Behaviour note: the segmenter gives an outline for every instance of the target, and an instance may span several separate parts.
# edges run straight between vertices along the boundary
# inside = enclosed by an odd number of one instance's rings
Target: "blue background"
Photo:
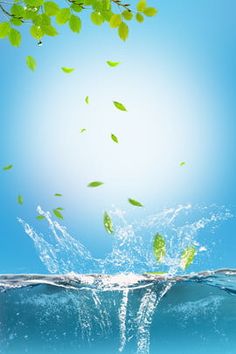
[[[31,241],[25,234],[17,219],[19,215],[41,232],[45,226],[35,220],[37,204],[48,210],[60,206],[65,207],[64,224],[73,235],[84,243],[95,256],[103,257],[111,248],[111,240],[104,231],[101,217],[104,210],[109,209],[113,204],[126,210],[129,216],[140,219],[165,207],[183,203],[196,203],[224,205],[234,212],[235,198],[235,149],[235,96],[236,24],[235,19],[236,3],[232,0],[169,1],[161,0],[156,3],[160,13],[154,18],[146,20],[144,24],[130,23],[130,36],[126,43],[121,42],[116,33],[105,25],[96,29],[85,17],[81,35],[74,35],[69,30],[61,28],[58,38],[46,38],[41,48],[31,39],[26,28],[23,44],[19,49],[12,48],[6,40],[1,40],[0,153],[0,166],[14,164],[13,170],[0,173],[0,273],[45,272]],[[201,264],[201,268],[236,267],[235,254],[235,219],[231,220],[218,229],[214,237],[218,242],[213,254]],[[25,65],[25,58],[28,54],[37,58],[38,68],[33,74]],[[128,205],[127,197],[133,197],[143,202],[145,209],[136,209]],[[93,180],[101,180],[105,182],[104,186],[95,190],[86,189],[86,184]],[[127,106],[128,113],[116,111],[112,105],[113,100],[121,101]],[[61,72],[61,66],[75,67],[76,71],[69,76]],[[118,147],[108,136],[112,131],[121,139]],[[116,68],[108,68],[106,60],[120,61],[121,65]],[[23,207],[16,203],[17,194],[22,194],[25,201]],[[58,200],[52,195],[57,192],[63,194],[63,199]],[[89,94],[91,103],[88,107],[83,100]],[[79,131],[84,127],[89,131],[81,136]],[[184,168],[179,167],[179,161],[187,161]],[[212,237],[205,241],[211,248]]]

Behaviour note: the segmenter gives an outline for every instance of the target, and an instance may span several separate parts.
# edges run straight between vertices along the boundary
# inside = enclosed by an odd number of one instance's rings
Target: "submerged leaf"
[[[26,63],[29,69],[33,71],[36,69],[37,65],[36,60],[31,56],[27,56],[26,59]]]
[[[166,254],[166,246],[165,239],[160,234],[156,234],[153,241],[153,252],[158,262],[163,262],[164,258]]]
[[[139,207],[143,207],[143,204],[142,204],[136,200],[134,199],[129,198],[128,200],[131,205]]]
[[[122,111],[127,111],[126,107],[121,103],[116,101],[113,101],[114,106],[118,109]]]
[[[111,138],[115,143],[119,143],[118,138],[113,134],[111,134]]]
[[[23,205],[24,201],[24,200],[22,195],[18,195],[17,200],[17,201],[19,205]]]
[[[68,74],[71,73],[76,69],[72,68],[66,67],[61,67],[61,68],[63,72]]]
[[[58,209],[54,209],[53,212],[56,217],[60,219],[63,219],[63,215],[61,213]]]
[[[181,260],[180,267],[184,270],[186,270],[192,263],[194,259],[196,254],[196,250],[195,247],[191,246],[188,246],[183,252],[181,256]]]
[[[106,63],[111,67],[115,67],[119,65],[121,63],[119,62],[107,61]]]
[[[6,171],[11,170],[13,167],[13,165],[8,165],[2,168],[4,169],[2,170]]]
[[[87,186],[88,187],[98,187],[104,184],[103,182],[99,181],[92,181],[94,182],[90,182]]]
[[[104,214],[103,221],[105,229],[109,234],[112,234],[114,232],[113,227],[112,219],[111,218],[106,211]]]

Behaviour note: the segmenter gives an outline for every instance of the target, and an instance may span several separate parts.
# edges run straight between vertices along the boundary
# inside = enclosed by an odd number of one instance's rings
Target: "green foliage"
[[[89,96],[86,96],[85,99],[86,104],[89,104]]]
[[[105,229],[108,232],[106,233],[112,234],[114,232],[113,227],[113,223],[111,217],[107,214],[109,213],[105,212],[103,218],[103,222]]]
[[[29,69],[33,71],[36,69],[37,65],[36,60],[31,56],[27,56],[26,59],[26,63]]]
[[[186,162],[183,161],[179,163],[179,166],[182,167],[186,165]]]
[[[88,187],[98,187],[104,184],[103,182],[99,181],[92,181],[94,182],[90,182],[87,186]]]
[[[160,234],[156,234],[153,241],[153,252],[158,262],[163,262],[164,259],[166,254],[166,246],[165,239]]]
[[[128,200],[131,205],[139,207],[143,207],[143,204],[142,204],[138,201],[134,199],[130,198]]]
[[[111,134],[111,138],[115,143],[119,143],[118,138],[115,136],[117,135]]]
[[[192,263],[194,259],[196,254],[196,250],[195,247],[191,246],[188,246],[183,252],[181,256],[181,260],[180,267],[184,270],[186,270]]]
[[[8,171],[12,169],[13,167],[13,165],[11,164],[9,165],[8,165],[4,167],[3,166],[3,171]]]
[[[59,208],[53,210],[53,214],[58,218],[60,219],[64,219],[64,218],[60,211],[59,212]]]
[[[106,64],[107,62],[108,66],[113,67],[115,67],[119,65],[121,63],[119,62],[107,61]]]
[[[116,101],[113,101],[114,106],[118,109],[122,111],[127,111],[126,107],[121,103]]]
[[[73,73],[72,72],[76,69],[72,68],[66,67],[61,67],[62,71],[67,74]]]
[[[57,197],[62,197],[62,194],[60,193],[55,193],[54,196]]]
[[[86,128],[81,128],[80,131],[80,133],[82,133],[86,132]]]
[[[23,205],[24,201],[24,200],[22,195],[18,195],[17,200],[17,201],[19,205]]]
[[[36,215],[36,219],[40,221],[44,220],[45,218],[46,217],[42,215],[38,215],[37,217]]]
[[[110,28],[118,30],[119,37],[124,41],[128,38],[129,32],[128,23],[135,19],[140,23],[144,21],[144,16],[151,17],[156,15],[157,11],[154,7],[148,7],[146,0],[140,0],[138,3],[132,2],[132,4],[125,3],[124,0],[70,0],[64,3],[60,1],[31,0],[13,1],[7,0],[0,3],[0,10],[6,19],[4,22],[0,22],[0,39],[8,38],[10,43],[15,47],[19,47],[21,43],[21,33],[18,28],[27,27],[29,31],[34,40],[41,42],[44,36],[56,36],[58,33],[57,27],[64,25],[68,26],[72,32],[77,33],[81,32],[83,16],[89,16],[92,23],[97,26],[102,26],[105,22]],[[77,16],[80,12],[81,17]]]

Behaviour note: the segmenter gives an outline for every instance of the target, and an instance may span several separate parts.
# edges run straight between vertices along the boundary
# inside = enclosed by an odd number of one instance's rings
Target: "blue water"
[[[0,298],[1,316],[0,323],[1,327],[0,352],[6,354],[19,354],[23,353],[38,354],[55,353],[59,354],[90,353],[177,353],[181,354],[198,353],[223,353],[232,354],[236,352],[236,338],[235,334],[236,322],[236,270],[221,270],[219,271],[194,274],[190,276],[170,277],[147,275],[123,274],[110,276],[104,275],[84,275],[74,274],[50,276],[24,275],[0,276]]]

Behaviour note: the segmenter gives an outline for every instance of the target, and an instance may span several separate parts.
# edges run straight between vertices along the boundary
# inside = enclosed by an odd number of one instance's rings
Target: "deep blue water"
[[[4,354],[20,354],[27,353],[34,354],[55,353],[59,354],[92,353],[158,353],[163,354],[176,353],[183,354],[196,353],[207,354],[211,353],[228,354],[236,354],[236,338],[235,334],[236,322],[236,271],[230,270],[200,273],[186,276],[164,277],[164,276],[125,274],[113,275],[81,275],[73,273],[66,275],[0,275],[0,306],[1,310],[0,325],[0,352]]]

